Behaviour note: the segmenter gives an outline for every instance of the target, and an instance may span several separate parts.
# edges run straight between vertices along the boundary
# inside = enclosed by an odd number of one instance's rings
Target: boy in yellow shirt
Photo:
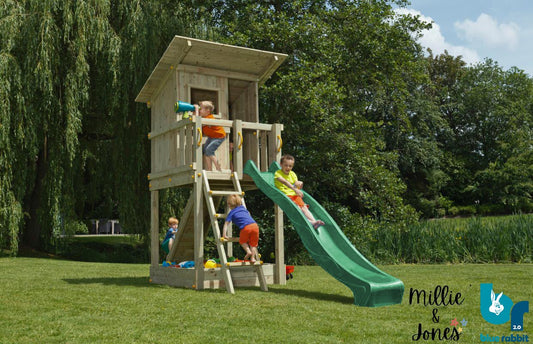
[[[295,159],[292,155],[283,155],[280,161],[281,169],[275,172],[275,186],[288,196],[296,205],[298,205],[306,217],[308,219],[315,229],[325,224],[322,220],[316,220],[308,208],[308,205],[303,201],[302,197],[304,196],[302,191],[300,190],[303,186],[303,182],[299,181],[296,174],[292,170],[294,165]]]

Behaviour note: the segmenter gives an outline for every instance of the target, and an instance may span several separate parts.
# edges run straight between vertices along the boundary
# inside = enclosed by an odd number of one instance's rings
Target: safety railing
[[[171,186],[176,186],[191,183],[194,172],[204,169],[202,154],[202,146],[206,139],[202,133],[202,125],[222,126],[226,132],[226,140],[217,150],[216,155],[223,172],[237,171],[239,176],[243,176],[243,167],[247,160],[252,160],[258,166],[261,171],[266,171],[271,163],[279,160],[283,143],[281,135],[284,126],[280,124],[267,124],[237,120],[207,119],[195,116],[179,120],[162,130],[149,132],[148,137],[151,142],[151,172],[148,177],[150,181],[150,190],[159,189]]]

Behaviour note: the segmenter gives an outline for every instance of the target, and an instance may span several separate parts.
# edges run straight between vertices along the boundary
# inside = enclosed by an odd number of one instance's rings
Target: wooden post
[[[156,268],[159,264],[159,191],[151,191],[151,220],[150,225],[151,247],[151,266]]]
[[[267,132],[265,131],[259,131],[260,149],[260,159],[258,167],[261,172],[265,172],[268,171],[269,163],[268,165],[269,159],[268,155],[267,138]]]
[[[260,162],[259,141],[258,132],[256,131],[254,132],[250,132],[246,135],[247,143],[246,143],[248,151],[250,152],[246,160],[251,159],[260,169]],[[255,122],[259,123],[259,114],[258,91],[258,83],[254,82],[249,85],[248,95],[249,94],[248,100],[249,104],[248,106],[253,115],[254,120],[251,122]],[[242,172],[240,174],[242,177]]]
[[[275,262],[274,279],[274,283],[282,285],[286,285],[286,276],[284,256],[284,245],[283,216],[283,212],[279,206],[275,205],[274,207],[275,219]]]
[[[185,127],[183,127],[179,129],[179,135],[178,146],[179,144],[178,153],[178,166],[182,166],[186,165],[187,161],[186,156],[186,134]]]
[[[283,219],[283,212],[279,206],[275,205],[274,207],[275,219],[275,258],[274,283],[284,285],[286,284],[286,278],[284,254],[284,242]],[[269,140],[269,165],[275,161],[279,161],[281,157],[281,148],[282,144],[281,135],[281,124],[273,124]]]
[[[233,128],[233,165],[234,171],[236,171],[240,177],[243,173],[243,151],[242,147],[244,138],[242,131],[242,120],[235,120]]]
[[[201,133],[202,127],[200,117],[195,117],[194,135],[195,139],[194,155],[196,163],[196,169],[193,176],[194,180],[193,188],[194,204],[193,208],[194,214],[194,250],[195,272],[195,281],[196,289],[199,290],[204,289],[204,267],[203,263],[204,259],[204,245],[203,214],[202,181],[201,172],[203,168],[202,141],[202,137]]]
[[[282,125],[278,123],[272,125],[272,128],[270,133],[269,142],[269,164],[275,161],[279,161],[282,155],[281,151],[282,145],[281,133],[282,129]]]
[[[227,249],[227,256],[229,257],[233,257],[233,242],[229,241],[231,242],[228,242],[226,247]],[[227,231],[227,233],[228,237],[233,237],[233,225],[232,223],[228,226]],[[230,210],[227,204],[226,203],[225,213],[226,217],[228,215]]]

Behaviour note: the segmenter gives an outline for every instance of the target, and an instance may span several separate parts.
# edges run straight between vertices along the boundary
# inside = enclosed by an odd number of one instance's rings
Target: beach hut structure
[[[245,161],[252,160],[262,171],[266,171],[271,163],[279,160],[281,153],[283,124],[259,123],[258,92],[260,87],[286,59],[287,55],[179,36],[175,36],[169,45],[136,98],[136,102],[146,103],[151,112],[151,130],[148,136],[151,146],[151,170],[148,176],[148,184],[151,195],[151,259],[150,276],[152,283],[197,289],[214,288],[224,288],[229,292],[234,293],[234,286],[259,286],[265,291],[271,283],[286,284],[283,239],[283,218],[281,210],[275,205],[275,264],[232,263],[227,261],[228,255],[232,255],[232,245],[221,241],[219,223],[226,215],[218,209],[224,196],[233,193],[242,193],[257,188],[251,178],[242,173]],[[194,268],[171,268],[162,266],[159,251],[160,243],[159,190],[175,187],[191,188],[191,194],[180,220],[175,242],[166,259],[175,262],[194,261]],[[215,153],[223,171],[206,171],[202,161],[203,125],[215,125],[224,127],[227,138]],[[215,107],[215,119],[205,119],[174,112],[174,105],[178,100],[194,104],[202,100],[211,100]],[[222,266],[217,268],[204,268],[204,246],[207,233],[212,228]]]

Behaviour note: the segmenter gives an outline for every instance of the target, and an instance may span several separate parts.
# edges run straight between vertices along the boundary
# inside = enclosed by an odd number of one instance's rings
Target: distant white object
[[[96,219],[92,219],[91,222],[93,224],[93,228],[94,234],[110,234],[112,235],[117,234],[121,234],[122,230],[118,220]]]

